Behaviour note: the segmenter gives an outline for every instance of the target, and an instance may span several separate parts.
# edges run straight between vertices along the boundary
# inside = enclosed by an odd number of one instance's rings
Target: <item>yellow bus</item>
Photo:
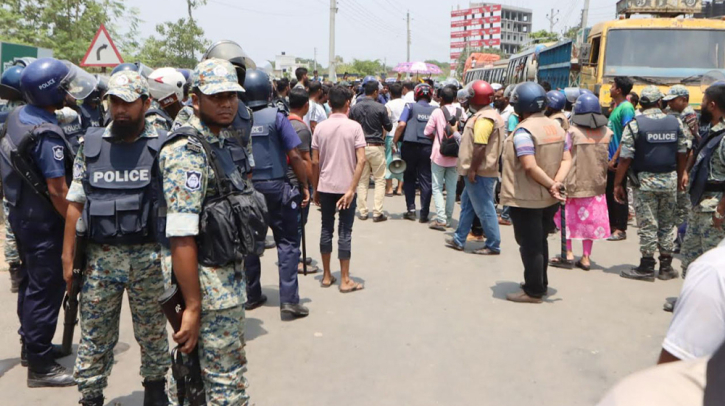
[[[690,104],[699,109],[703,92],[699,87],[704,73],[715,70],[725,73],[725,21],[709,19],[671,18],[649,18],[645,19],[623,19],[595,24],[590,31],[587,43],[581,50],[581,86],[589,89],[599,96],[602,106],[608,108],[611,102],[610,89],[615,76],[626,76],[631,78],[635,84],[633,91],[639,94],[643,88],[649,85],[657,85],[664,94],[672,85],[681,84],[686,85],[690,92]]]

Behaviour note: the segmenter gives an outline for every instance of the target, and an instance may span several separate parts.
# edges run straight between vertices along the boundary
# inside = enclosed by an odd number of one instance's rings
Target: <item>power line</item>
[[[224,6],[242,11],[259,14],[266,15],[278,16],[289,17],[295,17],[303,15],[313,15],[309,12],[305,13],[297,13],[292,14],[272,12],[262,11],[258,10],[250,9],[232,4],[227,3],[217,0],[207,0],[211,3],[218,4]]]

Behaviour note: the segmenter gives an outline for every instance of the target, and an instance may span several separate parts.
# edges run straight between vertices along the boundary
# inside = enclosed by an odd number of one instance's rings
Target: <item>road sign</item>
[[[34,58],[53,57],[53,50],[48,49],[4,42],[0,42],[0,75],[6,69],[13,65],[16,61],[25,58]]]
[[[81,62],[81,66],[114,67],[124,62],[123,59],[115,46],[103,24],[102,24],[95,35],[87,52]]]

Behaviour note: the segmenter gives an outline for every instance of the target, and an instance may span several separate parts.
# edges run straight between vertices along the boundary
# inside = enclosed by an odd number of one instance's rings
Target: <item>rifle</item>
[[[78,321],[77,317],[78,313],[79,302],[78,298],[82,287],[82,275],[86,265],[86,251],[87,241],[86,237],[87,229],[83,219],[79,217],[76,226],[75,249],[73,263],[73,272],[70,292],[66,293],[63,301],[64,315],[64,326],[61,350],[63,355],[68,355],[72,353],[72,346],[75,327]]]
[[[194,348],[192,352],[186,356],[182,356],[179,346],[178,345],[171,351],[172,369],[172,375],[176,381],[177,389],[177,399],[179,405],[184,405],[187,399],[190,406],[205,406],[206,402],[204,385],[201,376],[201,370],[198,352],[198,345]],[[185,305],[182,293],[174,283],[157,299],[174,332],[178,332],[181,327],[182,316],[185,309]]]

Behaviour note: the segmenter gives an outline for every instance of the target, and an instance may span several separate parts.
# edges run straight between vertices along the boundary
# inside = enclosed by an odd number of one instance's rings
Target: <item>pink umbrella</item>
[[[420,62],[408,62],[400,63],[392,70],[400,73],[427,74],[441,74],[442,72],[440,68],[436,65],[418,61]]]

